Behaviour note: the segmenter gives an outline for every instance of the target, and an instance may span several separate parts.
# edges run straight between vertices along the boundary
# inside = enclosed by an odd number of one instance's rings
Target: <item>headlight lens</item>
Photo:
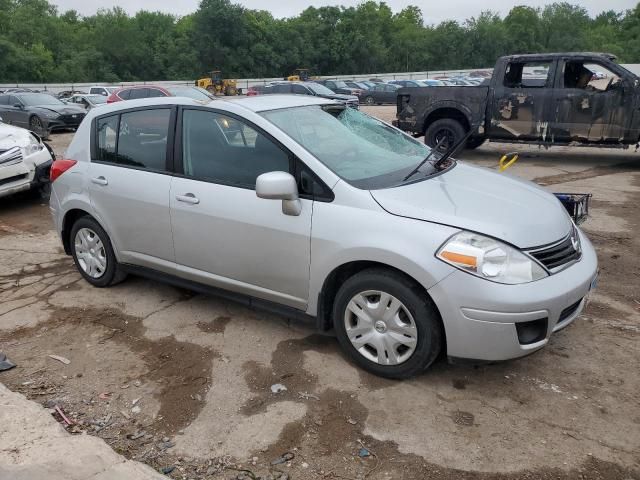
[[[29,156],[42,150],[44,146],[40,140],[36,138],[32,133],[29,137],[29,144],[24,147],[24,156]]]
[[[530,282],[546,277],[548,273],[536,262],[518,250],[506,244],[489,237],[471,232],[462,231],[450,238],[439,250],[436,255],[441,260],[469,273],[495,282],[507,284],[518,284]]]

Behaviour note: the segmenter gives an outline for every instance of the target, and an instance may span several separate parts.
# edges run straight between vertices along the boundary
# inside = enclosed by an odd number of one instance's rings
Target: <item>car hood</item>
[[[24,147],[29,144],[29,136],[31,135],[29,131],[25,129],[8,125],[0,122],[0,151],[7,150],[17,146]]]
[[[83,114],[87,112],[81,107],[66,105],[44,105],[42,106],[35,106],[31,107],[32,109],[50,111],[61,115],[66,114]]]
[[[447,225],[488,235],[522,248],[536,247],[554,242],[565,237],[571,231],[571,221],[565,209],[555,196],[543,190],[533,183],[484,168],[458,163],[453,169],[429,179],[398,187],[370,191],[373,198],[387,211],[392,214]]]

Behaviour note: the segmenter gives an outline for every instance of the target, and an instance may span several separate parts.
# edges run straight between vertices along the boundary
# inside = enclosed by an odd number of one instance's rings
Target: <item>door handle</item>
[[[176,200],[182,202],[195,205],[200,203],[200,201],[195,195],[191,193],[186,193],[188,194],[180,195],[176,195]]]
[[[108,182],[104,176],[99,176],[99,177],[91,179],[91,182],[98,185],[104,186],[108,185]]]

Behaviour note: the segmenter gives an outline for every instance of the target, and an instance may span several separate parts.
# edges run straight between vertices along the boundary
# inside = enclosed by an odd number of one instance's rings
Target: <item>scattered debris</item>
[[[307,400],[312,399],[319,401],[320,399],[317,395],[306,392],[299,392],[298,394],[300,398]]]
[[[139,397],[135,399],[132,402],[132,406],[135,406],[141,399],[141,397]]]
[[[131,440],[136,440],[145,436],[146,435],[146,431],[142,430],[133,434],[129,434],[128,433],[127,438]]]
[[[137,414],[141,412],[141,410],[140,406],[136,405],[131,410],[132,413]]]
[[[176,467],[174,466],[167,466],[160,469],[161,474],[167,475],[171,473],[175,470]]]
[[[142,384],[140,380],[135,380],[133,383],[135,387],[140,387]]]
[[[15,367],[17,366],[7,358],[5,354],[1,353],[0,354],[0,371],[4,371],[9,370]]]
[[[367,449],[363,447],[359,450],[358,455],[359,457],[364,458],[368,457],[371,455],[368,449]]]
[[[277,394],[282,392],[287,391],[287,388],[282,384],[279,383],[271,385],[271,389],[272,393]]]
[[[358,422],[355,420],[349,417],[347,420],[347,424],[348,423],[352,425],[356,425]]]
[[[294,454],[290,452],[286,452],[280,457],[276,459],[271,462],[271,465],[277,465],[285,463],[292,460],[295,456]]]
[[[47,356],[62,363],[66,365],[68,365],[72,362],[70,360],[66,358],[61,356],[51,354]]]
[[[64,422],[68,425],[72,425],[76,422],[74,422],[67,417],[62,410],[57,404],[54,408],[54,409],[60,416]]]
[[[110,392],[103,392],[99,394],[99,398],[103,400],[109,400],[111,397],[112,393]]]

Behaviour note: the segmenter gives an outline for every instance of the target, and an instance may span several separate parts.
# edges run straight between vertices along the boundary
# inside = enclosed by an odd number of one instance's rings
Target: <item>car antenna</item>
[[[471,135],[477,130],[477,126],[476,126],[469,129],[465,136],[463,137],[445,152],[433,165],[436,170],[439,170],[440,166],[444,164],[444,163],[460,146],[465,144]]]
[[[446,137],[442,137],[437,143],[435,147],[433,147],[427,156],[408,174],[403,178],[403,182],[407,180],[412,176],[419,171],[419,170],[431,157],[438,149],[441,145],[446,139]]]

